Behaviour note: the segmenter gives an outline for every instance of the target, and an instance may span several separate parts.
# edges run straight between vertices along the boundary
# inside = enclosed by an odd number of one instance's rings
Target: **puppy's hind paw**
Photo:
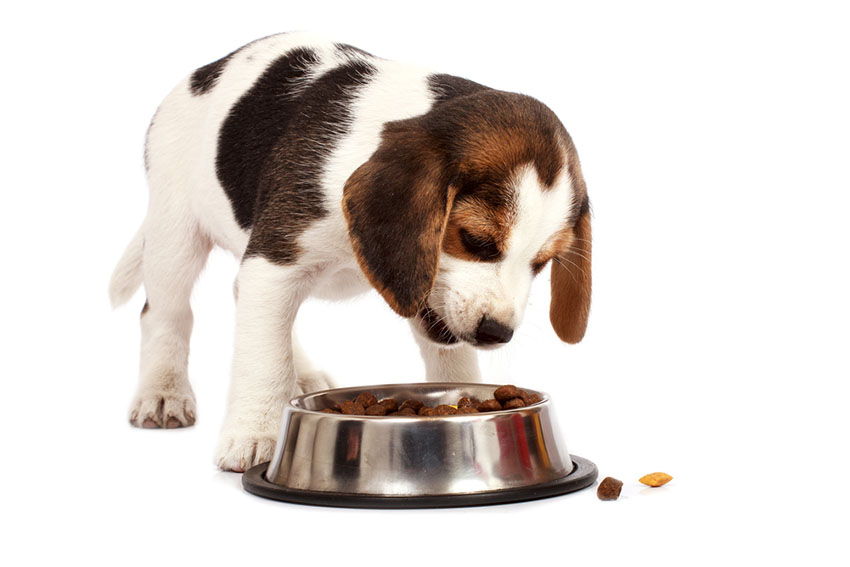
[[[252,435],[248,434],[234,435],[224,434],[220,440],[215,456],[215,463],[223,471],[243,472],[256,465],[270,461],[273,455],[276,443],[276,435]]]

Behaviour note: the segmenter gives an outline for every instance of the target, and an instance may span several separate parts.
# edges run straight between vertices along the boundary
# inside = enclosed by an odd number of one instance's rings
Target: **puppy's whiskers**
[[[590,256],[586,255],[583,251],[571,248],[570,248],[560,253],[563,254],[571,254],[579,257],[589,262],[591,261]]]
[[[570,265],[575,268],[582,273],[585,277],[589,277],[586,271],[580,266],[568,259],[563,257],[556,257],[552,259],[565,268],[570,274],[574,279],[574,281],[578,282],[576,275]],[[567,262],[570,266],[564,263]]]

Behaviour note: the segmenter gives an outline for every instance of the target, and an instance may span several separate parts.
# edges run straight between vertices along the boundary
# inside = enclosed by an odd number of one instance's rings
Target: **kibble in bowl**
[[[421,400],[410,398],[400,402],[392,397],[380,399],[373,393],[368,391],[361,392],[353,399],[335,403],[331,406],[318,410],[323,413],[333,413],[351,415],[402,417],[424,417],[464,415],[522,408],[539,403],[544,399],[539,393],[522,390],[513,385],[504,385],[495,389],[491,398],[480,401],[474,397],[462,396],[453,404],[442,403],[432,407]]]

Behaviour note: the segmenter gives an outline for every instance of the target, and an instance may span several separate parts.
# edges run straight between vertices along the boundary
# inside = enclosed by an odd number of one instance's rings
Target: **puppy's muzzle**
[[[513,329],[502,324],[484,315],[481,320],[476,331],[475,338],[477,345],[488,345],[503,344],[509,342],[513,335]]]

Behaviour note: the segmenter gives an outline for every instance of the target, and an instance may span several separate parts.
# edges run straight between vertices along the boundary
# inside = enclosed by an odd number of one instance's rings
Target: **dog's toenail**
[[[155,428],[159,428],[159,425],[151,419],[150,418],[146,418],[143,423],[142,426],[144,428],[151,429]]]
[[[177,418],[173,417],[169,417],[166,423],[166,427],[170,429],[177,428],[181,427],[182,424],[180,422]]]

